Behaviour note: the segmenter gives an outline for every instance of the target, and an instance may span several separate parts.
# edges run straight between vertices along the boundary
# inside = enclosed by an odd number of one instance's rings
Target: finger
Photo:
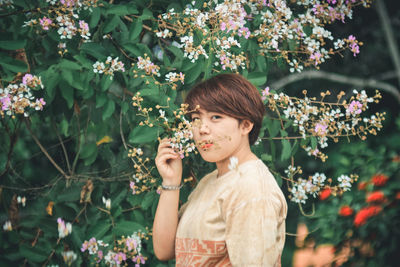
[[[169,147],[164,147],[162,148],[158,151],[157,156],[160,155],[160,156],[166,153],[176,153],[176,152],[173,148]]]
[[[156,163],[161,164],[167,164],[167,161],[173,159],[171,160],[175,159],[179,159],[180,158],[178,154],[176,153],[166,153],[160,156],[161,157],[156,158]]]

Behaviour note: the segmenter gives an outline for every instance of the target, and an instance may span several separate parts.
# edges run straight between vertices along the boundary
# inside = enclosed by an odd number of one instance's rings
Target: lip
[[[214,144],[213,145],[212,141],[208,140],[202,140],[204,141],[200,141],[198,144],[198,147],[201,149],[206,150],[211,148]]]

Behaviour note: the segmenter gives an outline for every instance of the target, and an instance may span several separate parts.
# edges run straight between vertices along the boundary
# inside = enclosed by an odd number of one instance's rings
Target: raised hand
[[[178,185],[181,183],[182,173],[182,161],[179,154],[171,147],[169,138],[163,138],[160,142],[157,155],[155,161],[158,171],[161,176],[163,180],[163,185]]]

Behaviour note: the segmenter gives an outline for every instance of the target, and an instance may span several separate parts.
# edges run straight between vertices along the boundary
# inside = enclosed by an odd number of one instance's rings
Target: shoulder
[[[278,184],[266,165],[261,160],[257,160],[239,166],[234,180],[231,185],[231,189],[227,198],[231,204],[243,202],[258,202],[266,207],[271,207],[278,213],[286,213],[287,205],[284,195]]]

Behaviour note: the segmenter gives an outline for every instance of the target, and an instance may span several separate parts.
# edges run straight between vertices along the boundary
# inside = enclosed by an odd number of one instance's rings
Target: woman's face
[[[244,146],[248,145],[248,131],[241,125],[237,119],[220,113],[210,112],[200,108],[196,113],[192,114],[193,128],[193,135],[196,146],[203,159],[209,162],[221,162],[228,159],[233,156],[238,157]]]

